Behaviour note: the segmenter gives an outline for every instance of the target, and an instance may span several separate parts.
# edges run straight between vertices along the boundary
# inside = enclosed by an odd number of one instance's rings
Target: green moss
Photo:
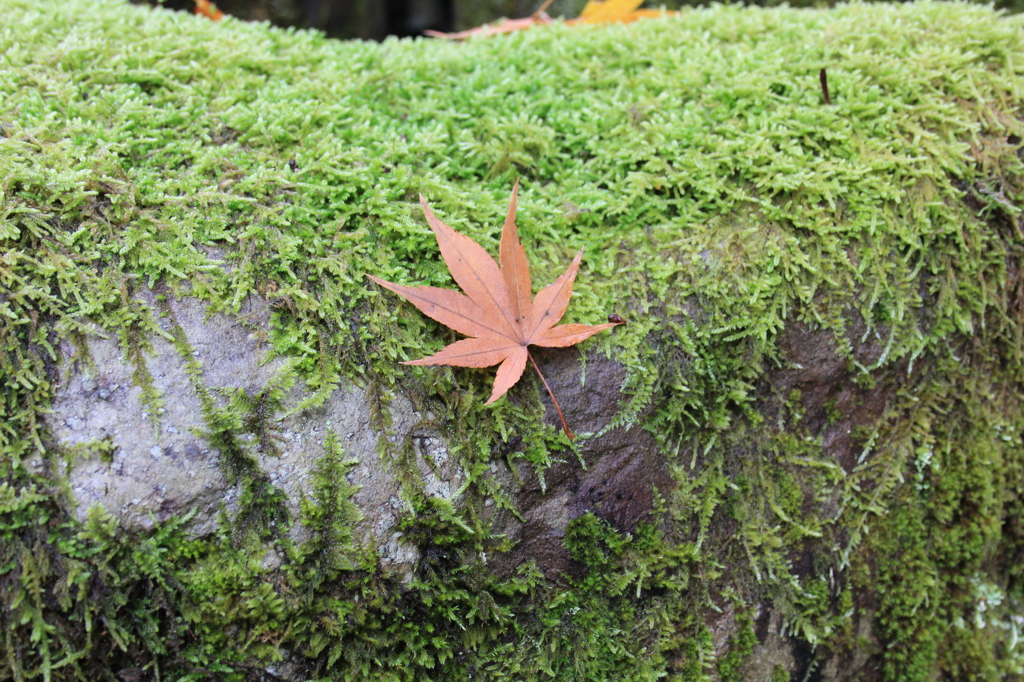
[[[354,542],[353,530],[363,514],[351,499],[356,490],[344,476],[358,463],[355,459],[344,459],[343,451],[334,432],[329,430],[325,443],[325,454],[314,470],[314,482],[312,499],[304,499],[302,506],[302,524],[312,531],[313,537],[301,547],[301,552],[306,555],[316,554],[312,562],[317,568],[316,572],[324,578],[331,578],[342,570],[352,570],[360,563],[368,563],[358,555],[352,556],[350,549]],[[307,555],[302,563],[311,563]]]
[[[744,679],[741,668],[746,659],[752,652],[757,640],[753,627],[753,621],[747,613],[739,613],[736,617],[737,632],[729,637],[727,652],[717,660],[717,667],[719,678],[724,682],[740,682]]]
[[[651,526],[642,526],[633,534],[620,534],[594,515],[586,514],[571,522],[566,529],[565,543],[575,560],[586,566],[586,575],[573,582],[570,589],[549,602],[543,617],[547,626],[559,625],[555,632],[541,632],[547,639],[556,632],[560,636],[552,641],[552,655],[542,654],[548,660],[547,671],[561,679],[657,679],[664,668],[674,668],[674,659],[694,656],[688,649],[679,650],[681,642],[693,625],[681,631],[694,604],[687,594],[698,552],[691,544],[667,544]],[[702,668],[707,665],[705,648],[690,663]]]
[[[874,596],[880,667],[890,679],[1012,675],[1021,665],[1010,618],[1021,601],[1022,343],[1021,284],[1021,20],[963,4],[850,5],[827,11],[707,9],[675,19],[589,29],[560,26],[465,44],[424,41],[335,43],[313,34],[134,8],[114,2],[0,0],[0,396],[0,657],[12,679],[137,676],[238,679],[285,662],[306,677],[573,679],[736,678],[753,646],[748,614],[761,602],[780,610],[791,635],[821,651],[855,645],[846,623],[857,593]],[[580,576],[550,583],[531,565],[509,576],[492,575],[483,557],[506,546],[482,521],[485,499],[511,504],[488,474],[492,459],[524,460],[541,475],[566,446],[556,429],[543,424],[537,387],[525,382],[488,408],[489,372],[398,366],[450,342],[451,334],[365,281],[366,272],[399,282],[452,286],[415,202],[422,192],[444,219],[494,252],[510,186],[521,179],[519,226],[539,281],[552,279],[580,246],[588,249],[567,320],[592,324],[618,312],[631,323],[586,345],[625,365],[627,399],[615,424],[639,425],[653,433],[680,485],[662,494],[658,524],[622,535],[588,514],[566,529]],[[159,315],[138,300],[144,287],[157,290],[159,312],[171,296],[198,296],[214,311],[238,316],[249,296],[267,299],[273,312],[262,333],[287,366],[261,394],[211,390],[173,318],[169,331],[202,405],[205,434],[242,492],[238,511],[209,539],[189,539],[176,519],[132,537],[100,510],[79,522],[61,486],[60,452],[44,427],[69,342],[98,331],[117,338],[157,421],[162,402],[144,368]],[[322,403],[341,383],[360,382],[372,397],[373,427],[388,431],[387,395],[401,390],[433,420],[467,477],[465,508],[411,490],[404,531],[424,557],[405,582],[385,573],[352,533],[358,514],[343,476],[351,465],[331,435],[301,515],[314,536],[295,546],[283,497],[258,466],[254,448],[275,452],[271,421],[298,380],[310,387],[307,405]],[[765,377],[779,360],[778,334],[795,322],[831,332],[860,392],[896,385],[879,419],[853,428],[856,464],[843,467],[823,445],[796,391],[770,420]],[[727,650],[719,653],[706,620],[727,594],[742,622]],[[384,440],[380,455],[410,476],[410,444]],[[823,105],[817,77],[827,67],[834,104]],[[833,401],[825,421],[842,420]]]
[[[868,537],[872,572],[866,577],[883,595],[879,617],[884,637],[894,643],[886,659],[888,675],[893,679],[919,679],[940,664],[954,676],[965,676],[984,669],[994,676],[1020,673],[1020,653],[1012,653],[1003,660],[992,661],[993,638],[999,639],[1004,627],[999,606],[1008,601],[1009,613],[1016,609],[1021,596],[1019,579],[1006,562],[1006,552],[1020,546],[1020,535],[1003,527],[1001,519],[1015,519],[1019,513],[1016,492],[1020,475],[1020,450],[1016,436],[1004,437],[1004,418],[1020,414],[1019,397],[1010,398],[1008,412],[997,413],[983,409],[971,398],[996,389],[986,381],[987,352],[972,356],[972,372],[952,371],[958,389],[929,396],[914,409],[916,424],[929,423],[929,433],[904,434],[901,445],[907,455],[925,450],[933,455],[921,467],[921,483],[899,487],[885,520],[878,521],[878,532]]]

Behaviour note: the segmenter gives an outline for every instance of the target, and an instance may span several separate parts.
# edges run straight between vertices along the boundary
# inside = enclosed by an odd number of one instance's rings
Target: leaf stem
[[[575,436],[568,427],[558,401],[553,392],[532,356],[528,350],[528,357],[533,367],[540,378],[544,386],[547,390],[552,400],[562,424],[564,432],[570,441],[574,440]]]
[[[541,7],[534,12],[532,16],[538,16],[542,13],[552,4],[553,0],[546,0]]]

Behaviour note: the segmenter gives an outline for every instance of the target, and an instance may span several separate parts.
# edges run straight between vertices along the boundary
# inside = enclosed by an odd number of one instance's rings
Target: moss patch
[[[623,27],[549,28],[461,45],[426,40],[352,44],[235,21],[218,23],[106,1],[0,2],[0,432],[0,657],[10,678],[257,679],[269,665],[304,677],[625,679],[737,677],[752,645],[744,625],[724,652],[715,647],[711,615],[728,603],[747,618],[764,602],[782,610],[789,634],[816,651],[809,666],[859,646],[844,623],[850,610],[876,613],[882,675],[894,679],[1007,674],[1021,666],[1012,615],[1020,597],[1024,284],[1021,277],[1021,21],[965,4],[851,5],[828,11],[713,9]],[[227,518],[219,536],[190,541],[176,520],[133,538],[98,511],[84,525],[73,519],[42,418],[53,397],[62,349],[95,325],[118,338],[129,361],[148,353],[156,313],[134,296],[143,286],[200,297],[214,310],[237,315],[247,296],[267,297],[274,309],[265,334],[320,400],[342,382],[363,381],[381,398],[398,389],[431,408],[470,481],[467,509],[421,499],[407,523],[425,558],[405,585],[379,572],[373,554],[353,544],[345,455],[333,440],[305,512],[317,533],[300,547],[273,531],[279,500],[266,501],[243,434],[262,439],[265,413],[281,396],[209,396],[203,414],[230,470],[245,482],[251,534]],[[482,553],[501,549],[479,516],[491,457],[523,457],[541,471],[566,443],[542,422],[538,392],[525,385],[487,409],[488,372],[397,366],[451,341],[444,329],[365,282],[367,271],[390,281],[451,286],[414,199],[421,192],[448,223],[495,251],[508,190],[521,177],[519,224],[539,281],[552,279],[581,245],[588,248],[567,320],[593,324],[616,312],[631,324],[588,343],[628,368],[621,424],[644,419],[677,473],[680,489],[664,499],[661,525],[622,535],[585,515],[566,534],[583,576],[548,585],[531,566],[501,578],[488,573]],[[808,422],[800,393],[781,395],[774,411],[767,378],[780,361],[779,333],[797,323],[830,331],[860,389],[900,383],[880,415],[851,435],[861,453],[852,467],[838,464]],[[819,69],[827,67],[833,105],[822,103]],[[279,569],[263,566],[268,550],[285,558]]]

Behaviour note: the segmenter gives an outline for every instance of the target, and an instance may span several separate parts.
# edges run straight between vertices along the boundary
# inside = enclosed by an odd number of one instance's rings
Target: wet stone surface
[[[560,574],[579,575],[584,567],[573,562],[564,545],[565,527],[571,520],[591,512],[620,532],[631,532],[641,521],[651,521],[656,490],[664,494],[675,486],[665,457],[660,453],[652,436],[640,426],[621,426],[601,433],[617,416],[626,397],[621,391],[626,369],[618,363],[599,354],[588,355],[584,384],[579,351],[567,349],[539,352],[537,358],[571,428],[600,435],[577,440],[577,453],[566,449],[544,474],[543,484],[530,467],[520,464],[518,473],[523,485],[512,496],[526,523],[519,524],[510,513],[499,517],[495,526],[517,544],[511,552],[497,558],[494,563],[502,570],[509,570],[532,557],[549,578],[557,578]],[[546,422],[560,428],[560,419],[545,392]]]

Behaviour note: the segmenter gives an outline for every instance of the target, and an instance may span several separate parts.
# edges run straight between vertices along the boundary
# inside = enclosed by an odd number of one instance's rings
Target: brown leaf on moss
[[[469,338],[457,341],[431,356],[402,364],[423,365],[447,365],[478,368],[499,365],[492,393],[486,404],[494,403],[519,380],[529,360],[548,387],[528,350],[528,346],[565,347],[576,344],[597,333],[623,323],[618,321],[592,326],[580,324],[557,324],[566,311],[583,253],[581,249],[563,274],[533,297],[529,265],[515,222],[519,181],[513,188],[500,243],[500,265],[477,243],[452,229],[437,218],[421,195],[420,202],[428,222],[436,237],[443,258],[453,278],[465,293],[433,287],[400,285],[367,275],[373,281],[405,298],[425,314]],[[563,427],[569,439],[574,437],[562,417]],[[552,398],[561,417],[561,411],[552,393]]]

